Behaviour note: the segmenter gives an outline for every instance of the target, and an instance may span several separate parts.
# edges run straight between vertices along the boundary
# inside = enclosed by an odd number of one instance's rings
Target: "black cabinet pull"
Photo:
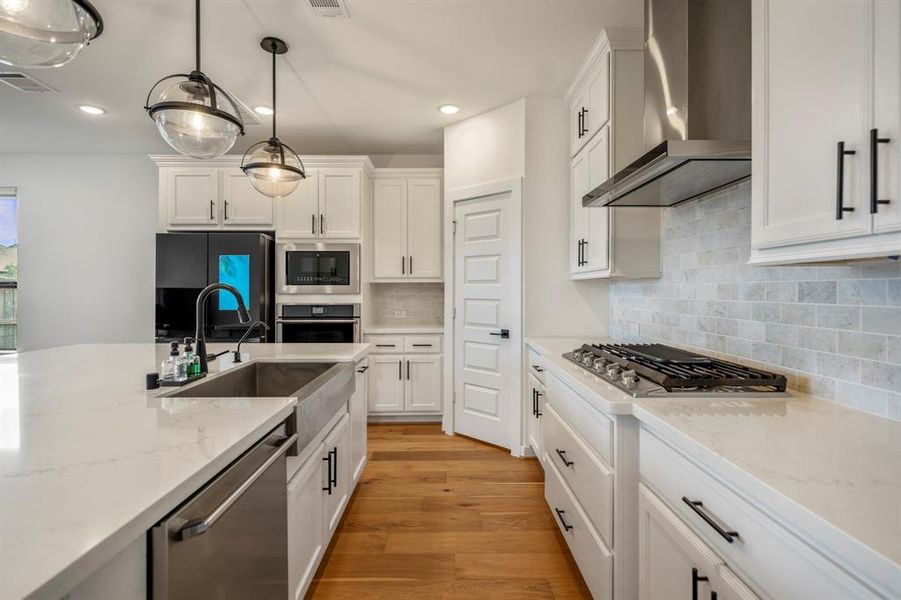
[[[407,365],[407,380],[410,380],[410,361],[408,360],[406,361]]]
[[[588,112],[589,112],[587,108],[583,107],[582,110],[581,128],[582,126],[580,137],[588,132],[588,128],[586,124],[586,116]]]
[[[405,266],[406,260],[404,256],[402,256],[402,274],[405,274]]]
[[[566,452],[563,450],[555,449],[556,452],[565,466],[570,467],[574,465],[574,461],[569,461],[566,457]]]
[[[569,531],[573,529],[573,526],[568,524],[564,519],[565,511],[558,508],[554,508],[555,512],[559,520],[565,531]]]
[[[837,183],[836,206],[836,220],[842,220],[845,212],[852,212],[856,209],[852,207],[843,207],[843,201],[844,171],[844,159],[846,155],[855,155],[857,151],[851,150],[845,150],[845,142],[841,141],[837,143]]]
[[[395,348],[396,346],[396,344],[376,344],[376,347],[383,348]]]
[[[324,234],[324,215],[320,213],[319,217],[320,233],[320,234]]]
[[[315,235],[316,229],[316,216],[315,214],[311,214],[311,234]]]
[[[540,410],[540,399],[542,395],[542,392],[536,389],[536,410],[535,414],[536,418],[540,418],[543,414]]]
[[[725,529],[710,515],[705,510],[701,501],[691,500],[684,495],[681,500],[687,505],[722,537],[729,543],[733,543],[734,539],[740,536],[738,532]]]
[[[535,369],[536,372],[541,373],[543,372],[543,369],[538,365],[532,365],[532,368]]]
[[[224,202],[224,220],[228,220],[228,202],[226,199]]]
[[[532,388],[532,412],[533,416],[537,416],[537,390],[534,388]]]
[[[400,359],[398,362],[398,379],[401,380],[403,379],[402,374],[402,362]]]
[[[419,343],[415,343],[411,345],[414,347],[431,347],[434,345],[430,344]]]
[[[338,465],[337,459],[338,457],[338,450],[337,446],[329,453],[333,455],[332,469],[333,467],[333,476],[330,482],[330,486],[337,489]]]
[[[581,139],[583,135],[582,130],[582,125],[583,113],[581,109],[578,113],[577,122],[577,136],[580,140]]]
[[[710,600],[717,600],[717,592],[715,591],[711,591]]]
[[[369,368],[367,364],[366,366],[361,367],[357,372],[360,373],[365,373],[368,369]]]
[[[699,576],[698,569],[693,567],[692,570],[692,600],[698,600],[698,583],[702,581],[709,581],[709,578],[705,576]]]
[[[878,211],[878,205],[883,204],[889,204],[890,200],[884,199],[882,200],[878,199],[878,152],[879,144],[886,144],[890,142],[890,138],[880,138],[878,135],[878,129],[875,128],[870,130],[870,213],[875,215]]]
[[[330,496],[332,493],[332,479],[331,475],[332,471],[332,454],[330,450],[322,460],[327,462],[327,487],[323,487],[321,491],[327,491]]]
[[[412,275],[414,271],[413,268],[413,257],[411,254],[409,257],[409,273]]]
[[[214,207],[215,205],[213,200],[211,199],[209,203],[210,205],[210,220],[215,220],[214,211]]]

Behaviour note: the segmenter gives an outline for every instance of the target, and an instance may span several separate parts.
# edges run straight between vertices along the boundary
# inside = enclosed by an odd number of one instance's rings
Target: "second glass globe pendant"
[[[249,177],[253,187],[263,194],[271,198],[278,198],[290,195],[298,186],[300,181],[306,177],[304,165],[295,151],[278,139],[276,132],[276,56],[287,53],[287,44],[279,38],[265,37],[260,44],[263,50],[272,54],[272,136],[268,140],[257,143],[249,148],[242,159],[242,171]]]
[[[191,73],[170,75],[157,82],[150,90],[144,108],[156,124],[161,136],[172,148],[184,155],[202,159],[216,158],[226,153],[234,144],[238,136],[244,134],[244,126],[236,101],[201,71],[200,0],[195,0],[195,47],[196,67]]]

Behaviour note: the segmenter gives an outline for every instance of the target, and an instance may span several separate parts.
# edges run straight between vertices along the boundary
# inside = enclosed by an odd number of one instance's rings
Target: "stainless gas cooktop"
[[[735,363],[682,350],[661,344],[584,344],[579,348],[564,354],[563,357],[634,397],[679,396],[786,396],[786,380],[784,376]]]

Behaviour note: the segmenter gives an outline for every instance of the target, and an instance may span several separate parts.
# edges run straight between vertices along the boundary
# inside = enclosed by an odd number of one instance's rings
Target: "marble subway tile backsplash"
[[[368,324],[379,327],[443,326],[444,294],[444,283],[379,283],[370,285],[370,308],[371,314],[365,317]]]
[[[662,275],[659,279],[615,281],[610,284],[610,335],[632,341],[661,341],[716,354],[786,374],[790,387],[893,419],[901,419],[901,261],[887,260],[845,265],[762,267],[747,265],[750,254],[750,184],[745,183],[724,192],[662,212]]]

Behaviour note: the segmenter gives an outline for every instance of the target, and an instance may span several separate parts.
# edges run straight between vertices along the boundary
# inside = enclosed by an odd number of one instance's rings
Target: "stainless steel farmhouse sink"
[[[321,428],[347,403],[355,388],[354,367],[353,363],[281,362],[253,361],[245,365],[234,367],[221,373],[216,373],[176,391],[163,394],[167,397],[194,398],[220,398],[297,397],[296,422],[298,436],[297,451],[302,450]]]

